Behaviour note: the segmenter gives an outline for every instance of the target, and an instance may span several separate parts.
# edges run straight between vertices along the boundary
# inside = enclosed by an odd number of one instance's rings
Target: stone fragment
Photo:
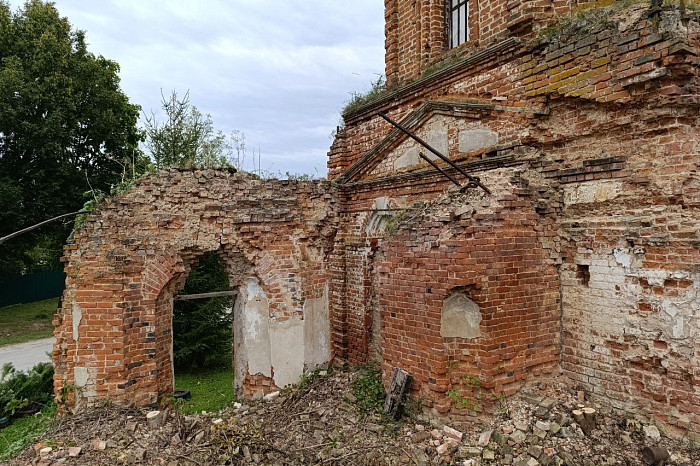
[[[138,425],[136,421],[132,420],[128,420],[126,423],[125,429],[129,432],[134,433]]]
[[[280,392],[281,391],[276,391],[268,394],[263,397],[263,400],[267,402],[270,402],[275,401],[278,397],[279,399]]]
[[[43,460],[43,458],[47,458],[53,451],[52,447],[47,447],[44,447],[39,450],[39,455]]]
[[[82,448],[78,446],[73,446],[75,447],[69,447],[68,449],[68,453],[69,457],[75,457],[79,456],[82,450]]]
[[[540,405],[542,407],[548,410],[551,410],[556,404],[558,399],[549,397],[544,399]]]
[[[466,450],[467,456],[471,458],[475,458],[483,456],[482,455],[482,449],[477,447],[467,447]]]
[[[96,440],[92,443],[94,450],[100,451],[104,451],[106,448],[106,441]]]
[[[501,433],[497,431],[494,431],[491,438],[493,442],[494,442],[500,446],[498,447],[502,447],[507,444],[507,440],[506,436]]]
[[[454,440],[450,439],[440,445],[436,448],[436,450],[439,455],[443,455],[452,447],[456,445],[456,443]]]
[[[561,428],[561,427],[558,423],[554,422],[550,423],[550,429],[549,429],[552,434],[557,434]]]
[[[418,432],[422,432],[426,430],[425,426],[421,424],[416,424],[415,426],[415,430]]]
[[[431,436],[429,432],[424,431],[420,431],[415,433],[411,435],[411,440],[415,443],[420,443],[429,440]]]
[[[461,442],[463,438],[463,433],[455,429],[448,426],[444,426],[443,428],[443,432],[449,437]]]
[[[549,431],[550,429],[550,423],[539,420],[538,420],[535,425],[535,427],[543,431]]]
[[[515,428],[520,431],[524,432],[528,432],[529,430],[529,425],[527,422],[521,421],[519,421],[515,423]]]
[[[440,440],[444,439],[443,438],[443,435],[439,430],[435,429],[432,429],[430,433],[433,439]]]
[[[523,444],[526,439],[526,436],[524,432],[520,430],[517,430],[510,435],[510,439],[514,441],[517,444]]]
[[[223,423],[224,422],[223,419],[219,418],[215,419],[212,422],[213,425],[219,425]]]
[[[495,460],[495,452],[494,452],[491,450],[487,449],[483,451],[483,459],[486,461],[491,461]]]
[[[543,451],[543,448],[539,446],[533,445],[531,445],[527,450],[527,452],[530,456],[534,458],[538,458],[542,455]]]
[[[536,427],[533,430],[533,434],[537,437],[541,439],[544,439],[546,436],[546,431],[540,429]]]
[[[648,425],[643,427],[643,432],[644,430],[645,437],[649,438],[655,441],[659,441],[661,439],[661,435],[657,427],[653,425]]]
[[[429,466],[430,462],[430,459],[426,453],[423,449],[418,447],[414,447],[412,451],[412,457],[416,465],[417,466]]]
[[[493,430],[486,430],[481,433],[478,440],[478,445],[483,446],[487,446],[489,443],[494,432]]]

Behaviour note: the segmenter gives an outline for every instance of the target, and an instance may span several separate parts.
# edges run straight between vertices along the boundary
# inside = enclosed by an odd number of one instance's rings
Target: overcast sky
[[[54,0],[57,8],[75,28],[85,30],[89,49],[93,53],[116,61],[121,67],[121,87],[130,99],[149,113],[160,109],[161,88],[166,95],[175,88],[181,95],[190,90],[190,101],[204,114],[211,114],[216,128],[224,131],[239,130],[245,133],[248,148],[261,149],[262,169],[277,172],[307,173],[324,177],[326,173],[326,154],[332,141],[331,134],[339,122],[340,110],[353,92],[366,91],[384,70],[383,1],[373,0]],[[24,4],[23,0],[10,0],[13,10]]]

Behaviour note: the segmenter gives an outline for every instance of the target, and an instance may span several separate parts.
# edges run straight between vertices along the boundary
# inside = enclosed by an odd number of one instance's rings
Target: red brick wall
[[[329,177],[340,183],[344,227],[334,257],[343,257],[343,273],[351,277],[333,304],[345,309],[346,358],[361,361],[374,356],[383,362],[386,374],[399,365],[416,375],[415,389],[440,413],[456,406],[444,393],[468,373],[501,390],[512,391],[519,381],[555,367],[560,353],[562,370],[593,397],[620,409],[653,417],[665,428],[700,439],[698,404],[700,341],[697,336],[698,258],[700,127],[699,23],[697,14],[668,6],[657,16],[647,16],[645,3],[597,10],[574,16],[569,26],[556,27],[537,44],[509,40],[484,48],[487,33],[500,40],[508,7],[527,9],[536,16],[571,11],[575,2],[517,4],[481,1],[479,8],[494,25],[481,33],[473,54],[427,78],[406,85],[349,116],[329,155]],[[450,183],[424,163],[397,169],[396,160],[410,148],[405,139],[391,137],[392,127],[375,114],[381,110],[426,138],[428,123],[444,119],[448,136],[447,154],[489,186],[500,186],[489,199],[494,217],[437,215]],[[453,288],[463,287],[482,310],[482,337],[476,341],[456,341],[439,336],[440,303]],[[407,212],[397,231],[381,239],[364,232],[375,198],[388,197]],[[474,123],[499,134],[498,145],[480,152],[460,153],[458,140],[460,128]],[[529,284],[531,270],[544,280]],[[509,184],[498,184],[499,174],[508,174]],[[562,347],[557,343],[559,322],[562,327]],[[517,242],[503,242],[503,238],[519,238],[526,247]],[[533,357],[531,342],[544,357]]]
[[[170,354],[172,338],[172,297],[182,288],[188,272],[204,252],[217,250],[226,265],[234,290],[246,276],[256,277],[267,295],[271,321],[280,322],[305,317],[304,302],[323,297],[329,281],[325,258],[331,251],[336,230],[334,190],[325,182],[259,181],[225,171],[183,171],[171,170],[148,177],[126,194],[108,201],[101,210],[88,217],[84,226],[77,230],[65,253],[67,284],[62,306],[55,319],[57,340],[53,352],[56,375],[54,381],[57,394],[75,386],[75,401],[91,403],[106,398],[125,403],[151,404],[173,389],[172,363]],[[248,384],[269,392],[275,385],[257,374],[246,374]],[[243,389],[249,394],[252,388],[244,384]]]

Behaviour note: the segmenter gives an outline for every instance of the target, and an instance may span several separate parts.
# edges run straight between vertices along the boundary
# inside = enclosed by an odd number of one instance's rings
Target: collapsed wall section
[[[156,403],[161,395],[173,391],[172,344],[172,298],[183,287],[187,274],[203,253],[216,250],[226,267],[232,289],[240,291],[234,309],[235,346],[234,363],[236,391],[242,396],[269,391],[296,382],[304,371],[330,360],[327,256],[331,249],[336,229],[334,189],[326,182],[263,181],[224,170],[187,171],[169,170],[147,177],[124,195],[109,200],[98,212],[92,213],[74,235],[65,252],[67,280],[62,305],[55,320],[57,340],[53,352],[56,392],[65,402],[91,404],[101,399],[142,405]]]

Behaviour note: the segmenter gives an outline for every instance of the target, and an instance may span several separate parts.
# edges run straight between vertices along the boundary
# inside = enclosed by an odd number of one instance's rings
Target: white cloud
[[[325,173],[326,154],[331,142],[328,137],[338,122],[339,111],[352,92],[365,89],[383,70],[383,2],[372,0],[348,2],[321,0],[106,0],[91,2],[80,0],[54,0],[59,11],[75,28],[85,30],[90,51],[116,61],[121,65],[122,88],[132,101],[142,106],[146,112],[159,109],[161,88],[167,94],[173,88],[183,93],[190,89],[191,102],[203,112],[211,114],[217,128],[228,132],[234,129],[245,131],[249,147],[261,148],[263,165],[272,164],[273,171]],[[21,0],[10,0],[12,6],[21,7]]]

